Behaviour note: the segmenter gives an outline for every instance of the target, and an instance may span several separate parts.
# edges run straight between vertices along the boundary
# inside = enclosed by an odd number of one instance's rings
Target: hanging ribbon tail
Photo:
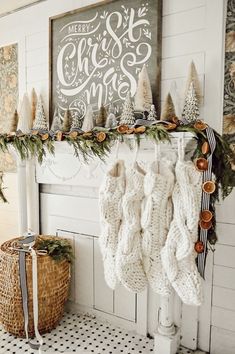
[[[211,152],[207,160],[208,162],[208,168],[207,170],[203,172],[203,183],[207,181],[211,181],[212,177],[212,172],[213,154],[215,150],[216,146],[216,141],[213,129],[211,127],[207,127],[206,131],[207,137]],[[198,254],[197,262],[199,274],[204,278],[205,278],[205,269],[207,253],[208,231],[208,230],[200,228],[199,240],[203,243],[204,247],[203,252]],[[202,197],[201,210],[209,210],[210,206],[210,195],[209,193],[205,193],[205,191],[202,191]]]
[[[20,283],[22,298],[23,309],[24,319],[24,323],[26,338],[28,342],[28,324],[29,320],[28,311],[28,294],[27,289],[26,270],[26,264],[25,260],[26,254],[25,252],[19,252],[19,267],[20,279]]]

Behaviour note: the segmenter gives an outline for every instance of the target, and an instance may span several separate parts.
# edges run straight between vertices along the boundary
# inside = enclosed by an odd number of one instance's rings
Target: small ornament
[[[120,125],[126,125],[131,126],[135,124],[135,119],[133,105],[131,100],[131,96],[129,91],[128,93],[125,100],[123,107],[123,109],[120,120]]]
[[[140,126],[134,129],[135,134],[136,133],[144,133],[146,131],[146,127],[144,126]]]
[[[161,120],[172,122],[172,118],[176,117],[175,109],[173,101],[170,93],[169,92],[164,103],[162,112],[161,116]]]
[[[71,130],[80,130],[81,128],[81,120],[77,114],[75,114],[72,118],[72,122],[70,131]]]
[[[201,210],[200,218],[202,221],[207,222],[211,221],[213,217],[213,215],[211,211],[206,209],[202,211]]]
[[[115,128],[117,126],[117,122],[115,114],[111,112],[110,114],[109,112],[106,122],[105,127],[108,128]]]
[[[208,163],[207,159],[200,157],[202,158],[197,158],[195,161],[195,166],[197,170],[202,172],[207,170],[208,168]]]
[[[69,109],[67,109],[64,114],[63,125],[62,129],[64,133],[65,132],[69,132],[71,128],[71,118],[70,114]]]
[[[203,191],[208,194],[210,194],[214,193],[214,192],[216,188],[216,187],[215,183],[212,181],[205,181],[202,186]]]
[[[103,132],[99,132],[96,137],[98,142],[103,142],[106,138],[106,134]]]
[[[62,129],[62,123],[61,118],[60,118],[58,113],[58,109],[56,108],[54,112],[51,128],[52,131],[54,132],[61,131]]]
[[[195,247],[194,247],[196,252],[199,253],[203,253],[204,251],[204,245],[202,241],[198,241],[195,243]]]
[[[202,154],[206,155],[207,154],[208,154],[210,150],[209,144],[206,140],[202,145],[201,150]]]
[[[117,131],[122,134],[125,134],[129,129],[128,125],[121,125],[117,127]]]
[[[96,119],[96,126],[99,127],[105,127],[106,122],[107,118],[107,112],[103,104],[102,104],[99,111],[98,117]]]
[[[12,132],[16,132],[18,123],[19,117],[17,110],[16,109],[12,117],[10,124],[9,132],[12,133]]]
[[[200,120],[197,120],[194,125],[194,128],[202,131],[206,129],[208,126],[207,124]]]
[[[135,97],[135,110],[138,111],[145,111],[149,112],[150,111],[153,100],[152,99],[152,93],[150,81],[147,70],[146,65],[143,65],[142,69],[139,75],[137,89]]]
[[[19,117],[18,123],[17,130],[21,130],[23,133],[28,134],[30,131],[32,127],[32,116],[30,103],[29,98],[27,93],[25,93],[23,97],[22,103],[20,108]]]
[[[155,106],[153,103],[150,108],[150,111],[147,117],[147,120],[150,121],[156,121],[157,119],[157,115],[156,111]]]
[[[202,220],[200,220],[199,225],[201,229],[208,230],[212,227],[212,222],[211,220],[207,222],[206,222]]]
[[[35,119],[36,113],[37,100],[38,100],[36,92],[34,88],[33,87],[31,95],[31,99],[32,115],[32,121],[36,120]]]
[[[88,104],[85,116],[83,122],[82,127],[81,129],[86,132],[87,131],[89,131],[93,129],[94,127],[94,117],[92,107],[93,106],[89,105]]]
[[[185,120],[189,122],[193,122],[197,120],[200,114],[199,109],[198,99],[197,99],[193,82],[190,83],[189,89],[185,98],[184,107],[183,109],[182,116]]]
[[[36,130],[48,130],[48,124],[44,110],[41,97],[40,95],[37,102],[36,110],[35,119],[33,123],[33,129]]]

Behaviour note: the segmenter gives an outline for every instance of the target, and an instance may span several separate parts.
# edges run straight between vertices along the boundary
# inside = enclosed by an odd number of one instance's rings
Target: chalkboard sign
[[[145,63],[150,79],[153,93],[154,103],[159,106],[161,39],[161,0],[131,0],[127,1],[121,0],[103,1],[50,19],[50,114],[51,118],[56,106],[62,118],[66,109],[70,110],[71,114],[83,119],[88,104],[92,105],[93,111],[97,113],[102,103],[108,108],[112,104],[118,114],[121,110],[124,100],[129,90],[134,97],[137,87],[138,75]]]

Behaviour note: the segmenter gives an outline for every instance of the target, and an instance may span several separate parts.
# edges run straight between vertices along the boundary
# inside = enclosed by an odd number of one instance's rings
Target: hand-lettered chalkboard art
[[[154,103],[159,107],[160,87],[161,30],[161,0],[107,0],[97,4],[82,8],[50,19],[50,49],[51,53],[50,72],[51,79],[50,84],[50,116],[52,117],[56,106],[62,119],[66,109],[70,110],[72,116],[77,115],[82,121],[88,105],[92,106],[94,113],[97,113],[102,103],[108,108],[111,104],[119,115],[128,90],[134,97],[137,87],[138,75],[145,63],[150,78],[153,93]]]

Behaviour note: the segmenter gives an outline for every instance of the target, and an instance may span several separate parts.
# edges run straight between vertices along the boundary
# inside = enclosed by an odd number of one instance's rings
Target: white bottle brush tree
[[[51,130],[55,132],[63,130],[62,129],[62,121],[60,117],[59,116],[58,110],[59,109],[55,108],[54,115],[53,114],[53,119],[51,127]]]
[[[183,110],[182,114],[182,118],[188,122],[191,122],[197,120],[200,115],[200,111],[199,109],[202,99],[202,95],[197,71],[194,62],[192,61],[190,65],[188,77],[186,85],[185,97]]]
[[[32,115],[31,106],[28,95],[26,92],[23,97],[23,98],[19,113],[19,119],[18,123],[17,130],[21,130],[22,132],[26,134],[29,133],[32,127]]]
[[[151,121],[155,121],[157,120],[157,116],[156,109],[154,104],[152,104],[150,110],[149,114],[148,115],[147,120]]]
[[[182,114],[182,117],[188,122],[193,122],[197,120],[200,115],[199,106],[197,97],[194,86],[193,82],[191,82],[187,95],[185,98],[184,106]]]
[[[82,126],[82,130],[86,132],[92,130],[94,127],[94,117],[93,110],[91,105],[88,105],[87,107],[85,116],[83,122]]]
[[[153,103],[151,86],[150,81],[148,74],[147,69],[145,65],[143,65],[143,67],[139,75],[137,89],[135,97],[135,110],[138,111],[147,111],[149,112]]]
[[[81,129],[81,120],[78,114],[74,114],[72,118],[71,130],[77,130]]]
[[[131,95],[129,91],[128,93],[125,100],[123,107],[123,109],[120,120],[120,125],[127,125],[131,126],[135,124],[135,119],[133,106],[131,98]]]
[[[35,118],[33,125],[33,129],[36,130],[48,130],[48,124],[45,113],[42,102],[41,96],[39,96],[37,103],[36,109]]]

